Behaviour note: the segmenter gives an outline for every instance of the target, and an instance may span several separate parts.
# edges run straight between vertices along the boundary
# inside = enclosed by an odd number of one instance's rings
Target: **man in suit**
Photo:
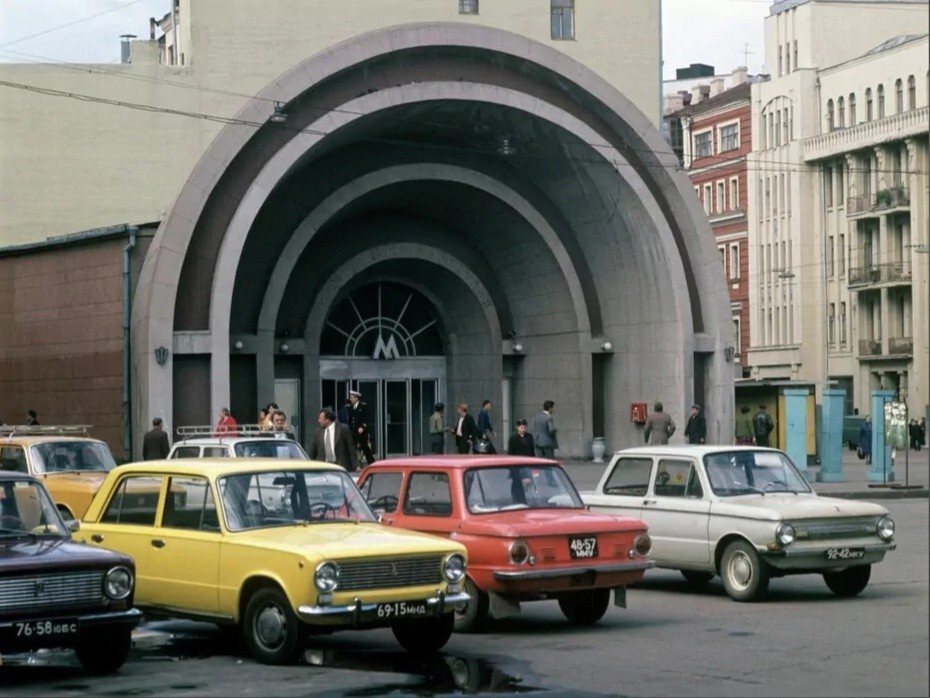
[[[677,428],[673,420],[670,415],[664,412],[664,407],[662,402],[656,401],[654,405],[654,411],[648,418],[644,430],[644,438],[646,442],[652,445],[663,444],[668,444],[670,438]]]
[[[162,427],[163,420],[157,417],[152,420],[152,429],[145,433],[143,441],[143,447],[142,452],[143,460],[154,460],[167,458],[170,448],[168,436]]]
[[[493,444],[492,438],[495,434],[494,430],[491,424],[490,415],[492,404],[490,400],[487,399],[482,402],[482,407],[478,414],[477,425],[478,439],[484,442],[483,453],[495,454],[496,450]]]
[[[356,450],[350,429],[346,424],[338,422],[335,413],[329,408],[323,408],[318,415],[318,423],[319,427],[310,446],[309,455],[312,460],[319,460],[340,465],[350,472],[356,471],[359,467],[359,463]]]
[[[535,418],[533,432],[536,452],[538,457],[554,459],[555,455],[554,451],[558,446],[557,431],[552,414],[554,407],[554,402],[550,400],[546,400],[543,404],[543,409]]]
[[[360,392],[352,390],[349,394],[350,408],[348,412],[348,422],[356,448],[361,450],[366,461],[366,465],[375,461],[370,442],[367,404],[361,401],[362,396]]]
[[[466,454],[470,452],[471,448],[477,437],[477,427],[474,419],[468,412],[469,405],[463,402],[457,406],[457,417],[455,427],[451,429],[455,437],[456,448],[459,454]]]

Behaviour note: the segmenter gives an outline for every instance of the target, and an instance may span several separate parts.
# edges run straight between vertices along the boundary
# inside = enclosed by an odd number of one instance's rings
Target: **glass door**
[[[408,392],[408,380],[384,380],[383,385],[384,400],[383,405],[384,429],[384,457],[408,455],[409,451],[408,446],[409,408],[410,404]]]

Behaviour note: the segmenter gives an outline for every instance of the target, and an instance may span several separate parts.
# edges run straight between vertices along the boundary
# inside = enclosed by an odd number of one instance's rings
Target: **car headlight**
[[[880,539],[884,541],[889,541],[893,539],[895,530],[895,525],[893,520],[889,516],[884,516],[876,523],[876,532]]]
[[[780,523],[776,529],[775,534],[776,541],[781,545],[784,546],[790,545],[796,538],[796,530],[790,523]]]
[[[336,564],[332,562],[323,562],[318,565],[315,572],[314,579],[315,585],[320,592],[329,593],[333,591],[337,588],[339,579],[339,570]]]
[[[529,549],[525,542],[521,540],[517,540],[510,545],[509,552],[510,561],[514,564],[519,565],[526,563],[529,557]]]
[[[466,566],[466,562],[463,556],[456,553],[445,558],[442,570],[443,575],[448,582],[455,584],[461,582],[465,576]]]
[[[112,568],[106,573],[104,583],[104,590],[106,595],[110,598],[116,600],[126,599],[132,592],[133,586],[133,574],[128,568],[120,566]]]
[[[629,557],[632,558],[636,556],[647,556],[651,549],[652,543],[651,538],[648,534],[644,533],[637,536],[634,540],[632,549],[629,552]]]

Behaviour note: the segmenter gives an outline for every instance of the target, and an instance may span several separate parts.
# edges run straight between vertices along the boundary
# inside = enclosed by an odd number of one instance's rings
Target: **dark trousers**
[[[434,454],[444,454],[444,433],[435,433],[430,435],[431,453]]]
[[[456,435],[456,449],[459,454],[468,454],[470,451],[470,441],[461,436]]]
[[[543,458],[554,459],[555,457],[554,451],[554,447],[548,447],[536,446],[535,450],[536,450],[537,457]]]
[[[365,462],[363,465],[371,464],[375,459],[371,449],[367,430],[360,434],[356,431],[353,434],[353,439],[357,450],[361,452],[364,456]]]

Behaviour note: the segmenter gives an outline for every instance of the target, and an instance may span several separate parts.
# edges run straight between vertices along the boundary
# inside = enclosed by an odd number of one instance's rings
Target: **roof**
[[[702,457],[713,453],[743,451],[767,451],[783,453],[778,449],[747,445],[717,444],[719,445],[661,445],[633,447],[616,451],[614,455],[650,455],[679,456],[685,455]]]
[[[927,4],[928,0],[816,0],[820,2],[864,3],[867,4]],[[811,0],[775,0],[770,9],[770,15],[775,15],[811,2]]]
[[[365,471],[377,466],[400,466],[405,467],[430,466],[462,469],[478,467],[529,465],[561,465],[558,461],[540,458],[497,454],[488,455],[449,454],[451,455],[430,455],[395,458],[378,461],[366,467]]]
[[[221,457],[215,458],[153,460],[117,466],[111,473],[121,473],[148,474],[154,472],[159,474],[180,475],[222,476],[252,473],[290,471],[300,470],[311,471],[325,470],[347,472],[341,466],[317,461],[285,460],[274,458],[237,458]]]
[[[728,103],[743,100],[749,101],[751,96],[751,82],[745,82],[722,92],[712,97],[706,98],[695,104],[687,106],[683,110],[692,115],[696,115],[716,109]]]
[[[920,39],[928,37],[927,33],[919,34],[898,35],[887,40],[863,54],[865,56],[877,54]]]
[[[240,435],[232,432],[228,435],[216,436],[200,436],[181,438],[177,439],[173,445],[218,445],[237,444],[245,442],[268,442],[273,441],[291,443],[297,443],[296,438],[288,437],[274,436],[274,432],[265,432],[264,434],[248,435]]]

